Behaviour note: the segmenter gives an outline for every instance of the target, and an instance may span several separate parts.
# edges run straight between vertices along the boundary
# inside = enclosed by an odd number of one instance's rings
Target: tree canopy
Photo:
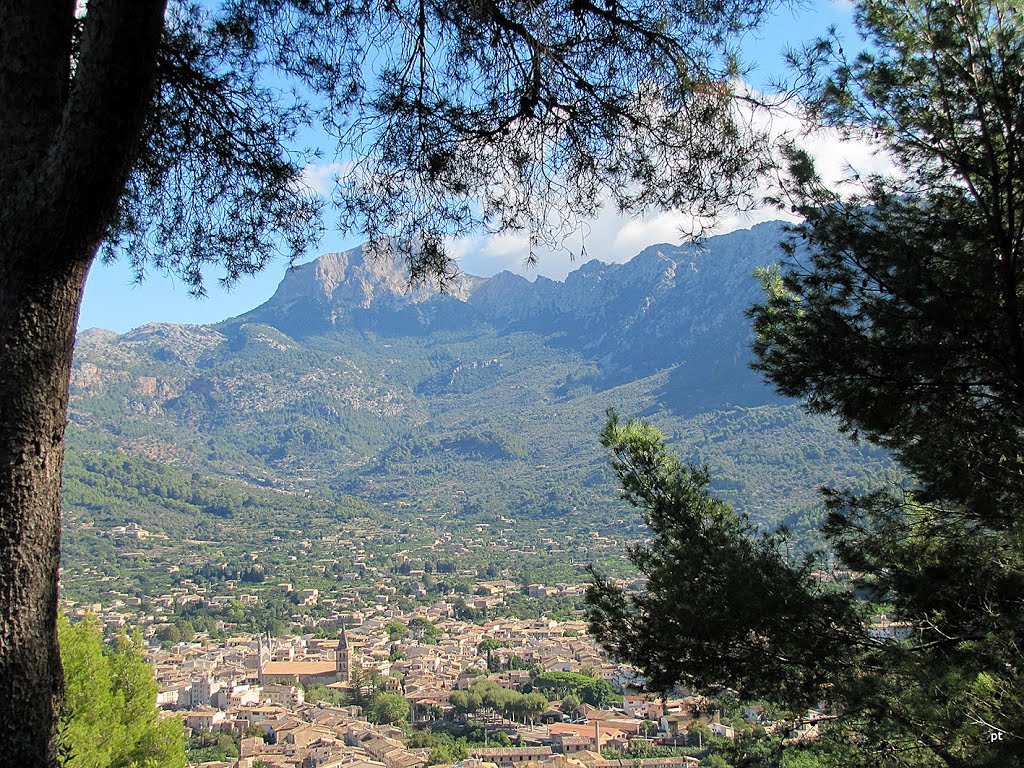
[[[612,465],[628,501],[640,509],[654,536],[648,542],[630,547],[629,559],[648,580],[644,591],[632,594],[612,582],[598,577],[588,591],[591,633],[616,656],[639,668],[647,689],[667,694],[679,684],[705,690],[733,687],[751,698],[768,698],[806,707],[817,700],[842,676],[843,658],[859,627],[860,619],[847,594],[823,589],[812,575],[813,558],[792,561],[786,557],[783,537],[759,535],[750,520],[710,495],[708,471],[685,464],[668,451],[662,435],[648,423],[634,420],[624,423],[611,411],[600,440],[613,452]]]
[[[372,715],[375,723],[385,724],[402,721],[408,718],[410,711],[410,705],[402,694],[382,693],[374,700]]]
[[[531,687],[537,691],[549,692],[560,697],[572,696],[578,697],[580,701],[598,707],[608,704],[619,698],[611,684],[604,680],[578,673],[566,672],[543,672],[533,677],[531,681]]]
[[[185,730],[179,717],[160,719],[156,701],[157,687],[150,665],[143,660],[136,641],[121,632],[112,646],[104,643],[99,622],[91,616],[73,625],[62,615],[59,626],[62,657],[65,671],[66,693],[61,719],[60,738],[63,765],[67,768],[179,768],[185,765]]]
[[[974,741],[996,733],[993,765],[1020,751],[1024,704],[1018,696],[1024,567],[1020,434],[1024,423],[1024,336],[1019,307],[1024,284],[1021,261],[1024,189],[1020,160],[1024,137],[1024,17],[1016,3],[993,2],[888,5],[866,2],[858,15],[876,50],[847,63],[835,47],[823,44],[812,55],[811,103],[824,122],[882,136],[899,173],[866,179],[852,194],[827,190],[798,161],[792,175],[791,197],[806,219],[783,272],[766,280],[767,300],[753,310],[759,367],[782,392],[805,397],[811,410],[838,415],[847,431],[888,448],[912,474],[913,486],[865,495],[831,492],[826,532],[841,560],[864,575],[873,596],[894,602],[897,616],[914,623],[916,641],[895,660],[905,677],[885,697],[892,717],[949,765],[985,751]]]
[[[521,716],[524,721],[534,719],[545,712],[548,706],[548,700],[543,694],[534,692],[524,694],[519,692],[501,687],[497,682],[487,678],[480,678],[473,683],[468,691],[457,690],[452,692],[450,702],[459,714],[468,715],[483,709],[489,709],[509,717]]]
[[[387,241],[410,261],[415,276],[446,276],[451,269],[444,251],[444,238],[477,229],[529,231],[535,244],[557,245],[607,199],[628,210],[654,205],[710,214],[748,199],[751,183],[768,162],[764,136],[738,117],[730,78],[739,67],[725,47],[732,35],[757,23],[774,3],[769,0],[729,0],[710,11],[698,2],[636,0],[626,3],[402,0],[396,3],[319,3],[234,0],[216,5],[170,0],[156,62],[156,81],[138,155],[104,242],[105,257],[127,254],[140,274],[150,266],[172,270],[201,290],[203,265],[220,264],[228,281],[261,268],[276,253],[297,257],[323,231],[323,200],[304,183],[304,164],[320,159],[320,147],[302,148],[302,140],[322,142],[338,169],[330,196],[344,230]]]
[[[802,398],[810,410],[839,417],[842,430],[889,449],[909,473],[906,485],[858,495],[839,489],[827,489],[825,536],[838,563],[855,578],[851,595],[830,594],[806,580],[807,564],[785,557],[784,539],[760,536],[701,490],[707,476],[666,459],[663,444],[638,425],[605,429],[614,452],[627,497],[645,509],[656,536],[634,559],[651,578],[647,593],[631,600],[600,582],[595,592],[597,629],[620,655],[638,657],[659,686],[691,678],[708,664],[750,646],[771,651],[781,682],[773,693],[764,686],[764,673],[738,660],[696,680],[799,705],[796,691],[814,692],[832,708],[819,746],[839,765],[1018,765],[1024,746],[1024,701],[1020,695],[1024,565],[1020,436],[1024,427],[1024,334],[1020,314],[1024,217],[1021,154],[1024,131],[1024,15],[1012,2],[889,3],[871,0],[858,4],[858,21],[872,49],[850,60],[835,40],[822,40],[793,56],[805,79],[804,99],[818,123],[881,140],[896,170],[858,179],[838,190],[824,186],[807,155],[793,149],[781,199],[804,219],[793,231],[782,267],[764,272],[765,300],[753,309],[756,366],[784,394]],[[912,628],[907,640],[883,642],[853,619],[872,604],[889,606],[889,618]],[[636,620],[646,612],[681,641],[654,640],[646,649]],[[735,568],[745,561],[758,564],[749,572],[777,574],[743,595]],[[702,570],[693,557],[708,557],[715,565]],[[708,616],[727,622],[707,633]],[[789,635],[776,622],[807,632]],[[794,619],[784,608],[803,603]]]

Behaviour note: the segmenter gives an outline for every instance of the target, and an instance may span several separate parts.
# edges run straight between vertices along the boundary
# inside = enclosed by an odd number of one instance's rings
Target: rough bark
[[[0,753],[5,764],[30,767],[55,765],[55,729],[63,685],[56,635],[57,591],[60,548],[60,495],[70,367],[79,306],[87,270],[114,214],[137,149],[151,95],[166,0],[90,0],[77,65],[72,73],[71,58],[75,1],[6,0],[0,4],[0,371],[0,601],[0,723]]]
[[[71,269],[59,274],[28,273],[5,264],[0,277],[0,365],[5,373],[0,381],[0,504],[0,721],[17,725],[0,731],[0,748],[13,766],[49,765],[54,755],[54,720],[62,693],[62,675],[56,638],[57,580],[60,551],[60,494],[70,361],[78,309],[87,263],[83,259]]]

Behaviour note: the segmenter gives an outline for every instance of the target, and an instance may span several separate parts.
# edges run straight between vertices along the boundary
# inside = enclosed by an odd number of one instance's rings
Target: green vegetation
[[[388,634],[391,641],[395,642],[402,638],[405,635],[409,628],[408,626],[396,621],[392,621],[385,625],[384,629]]]
[[[866,2],[859,5],[858,20],[873,47],[852,61],[834,41],[821,41],[799,57],[810,103],[821,121],[848,131],[867,131],[885,141],[897,172],[863,178],[840,193],[824,187],[805,153],[793,150],[786,195],[805,223],[796,227],[784,266],[762,273],[766,297],[753,311],[759,369],[786,395],[805,397],[809,410],[838,418],[845,432],[892,451],[910,475],[901,486],[829,491],[822,534],[836,563],[853,578],[850,590],[836,591],[811,579],[814,559],[792,556],[784,535],[758,536],[747,520],[708,494],[708,474],[671,457],[658,433],[645,424],[609,422],[605,435],[627,498],[644,510],[655,537],[630,555],[650,579],[647,592],[634,597],[599,579],[592,592],[594,630],[622,657],[636,661],[659,688],[680,680],[736,689],[742,696],[768,696],[800,713],[818,701],[828,705],[819,740],[793,754],[778,737],[741,743],[736,763],[999,767],[1019,764],[1024,736],[1024,702],[1020,650],[1024,636],[1023,456],[1019,444],[1024,425],[1024,322],[1019,308],[1024,289],[1024,167],[1019,161],[1024,132],[1024,15],[1017,3]],[[903,639],[880,636],[868,626],[882,603],[906,631]],[[690,562],[699,549],[714,565],[708,573]]]
[[[1024,21],[1013,2],[887,4],[865,0],[858,14],[874,50],[852,61],[827,40],[798,55],[810,108],[823,123],[882,137],[900,172],[867,179],[845,196],[824,188],[805,154],[793,149],[782,194],[807,223],[795,228],[786,266],[761,271],[766,297],[754,310],[759,367],[784,394],[807,399],[810,417],[751,388],[727,363],[710,373],[691,361],[720,359],[699,339],[669,363],[650,354],[660,343],[623,324],[593,339],[593,325],[542,333],[510,327],[460,325],[451,301],[388,316],[334,317],[286,319],[281,330],[244,318],[199,331],[177,346],[149,331],[95,346],[95,362],[79,363],[65,489],[65,588],[78,600],[116,591],[141,601],[182,580],[250,599],[176,608],[155,634],[165,645],[235,628],[284,632],[288,622],[326,613],[301,601],[297,589],[347,589],[355,606],[372,600],[372,577],[394,573],[401,607],[451,596],[461,617],[484,621],[490,609],[466,602],[479,574],[531,582],[573,581],[588,563],[615,574],[633,567],[649,577],[647,591],[632,595],[603,579],[591,591],[595,632],[661,691],[679,682],[767,697],[797,713],[824,700],[835,716],[814,748],[788,749],[782,737],[755,734],[707,760],[799,765],[827,758],[848,767],[891,757],[913,765],[1003,765],[1018,756],[1024,728],[1021,670],[1024,573],[1022,410],[1024,372],[1021,120]],[[227,243],[252,243],[252,233],[164,226],[142,202],[170,165],[135,169],[120,211],[124,237],[146,246],[150,226],[175,237],[187,230],[213,249],[177,266],[194,281],[205,258],[226,258],[231,276],[257,268],[271,245],[257,237],[253,263],[232,260]],[[595,415],[612,398],[633,412],[652,413],[687,453],[674,457],[651,425],[610,420],[602,434],[628,501],[640,508],[654,538],[632,545],[627,566],[608,552],[645,536],[634,513],[609,502],[609,476],[587,448]],[[476,208],[429,209],[411,223],[402,207],[379,210],[351,187],[349,205],[372,231],[384,221],[427,227],[427,248],[405,254],[427,271],[446,266],[440,234]],[[483,708],[531,720],[545,696],[508,692],[480,681],[451,699],[464,714]],[[460,147],[420,161],[445,204],[488,182],[476,165],[453,166]],[[563,697],[563,705],[610,700],[606,683],[548,672],[533,687]],[[380,679],[359,679],[352,699],[383,723],[407,717]],[[571,615],[575,602],[510,595],[502,608],[520,615]],[[887,643],[864,630],[882,608],[914,629],[908,640]],[[4,505],[29,520],[50,520],[45,539],[56,542],[54,489],[36,504]],[[515,26],[497,12],[462,32],[488,47]],[[40,618],[26,647],[49,648],[52,613],[21,605],[7,611]],[[431,644],[439,632],[429,621],[387,630]],[[52,594],[57,563],[23,571],[42,585],[31,594]],[[706,114],[729,122],[727,101],[701,90]],[[838,563],[853,582],[822,585],[814,571]],[[25,687],[45,709],[51,678],[36,673]],[[62,391],[59,381],[11,382],[16,393]],[[135,750],[131,723],[124,730],[98,749]],[[651,169],[631,180],[664,203]],[[871,444],[854,448],[830,434],[836,424]],[[220,30],[229,37],[270,17],[256,14]],[[70,351],[56,342],[49,370],[63,373]],[[66,722],[95,746],[95,720]],[[905,485],[876,491],[898,477],[885,450],[906,468]],[[45,421],[64,425],[63,396],[56,396]],[[290,181],[268,141],[271,177]],[[253,78],[260,65],[244,67],[217,84]],[[7,488],[53,482],[41,477],[7,479]],[[226,745],[196,742],[195,754],[218,754]],[[637,296],[617,296],[607,306],[638,307]],[[621,331],[635,346],[601,347]],[[823,507],[812,496],[820,483],[831,487]],[[421,104],[397,106],[445,122]],[[9,454],[27,456],[33,446],[12,441]],[[24,754],[42,754],[42,728]],[[602,503],[614,512],[597,522],[590,511]],[[707,81],[689,72],[668,87]],[[428,15],[442,29],[459,14]],[[394,120],[398,135],[421,121]],[[60,465],[60,426],[50,462]],[[618,182],[619,160],[601,170]],[[314,541],[324,556],[307,568]],[[391,202],[406,202],[400,183]]]
[[[511,746],[511,741],[505,732],[486,733],[483,726],[470,725],[462,729],[461,734],[456,736],[446,731],[415,730],[406,734],[405,741],[407,747],[414,749],[429,749],[428,765],[448,764],[464,760],[468,755],[468,749],[476,747],[494,747]]]
[[[811,573],[816,563],[809,556],[794,562],[785,556],[785,538],[758,534],[749,520],[709,494],[707,472],[686,464],[667,450],[663,436],[648,424],[638,421],[620,422],[617,414],[611,411],[601,439],[613,454],[612,464],[627,500],[642,510],[653,535],[649,542],[632,546],[628,557],[648,579],[646,589],[635,594],[599,577],[587,592],[592,634],[616,656],[638,667],[649,690],[668,693],[678,684],[699,690],[738,689],[743,696],[784,701],[797,709],[815,704],[847,665],[843,657],[859,633],[860,617],[847,593],[823,589]]]
[[[161,719],[156,704],[157,687],[151,668],[142,658],[138,639],[133,639],[121,632],[110,646],[103,642],[101,628],[97,620],[90,616],[73,625],[62,616],[58,624],[62,663],[64,667],[66,692],[60,719],[59,748],[65,768],[182,768],[186,763],[184,726],[177,717]]]
[[[189,763],[216,762],[214,761],[232,762],[239,757],[239,745],[236,739],[226,733],[215,733],[207,731],[200,731],[190,737],[186,751],[186,758]]]
[[[433,733],[429,731],[421,730],[406,734],[405,743],[409,749],[429,749],[428,765],[445,764],[451,764],[468,758],[467,742],[464,737],[457,738],[447,733]]]
[[[102,430],[71,429],[64,495],[64,543],[65,595],[90,603],[112,588],[128,594],[159,595],[184,578],[213,586],[235,581],[266,600],[267,587],[283,581],[299,587],[365,593],[367,572],[424,570],[425,598],[454,593],[468,597],[477,576],[506,576],[522,583],[579,583],[589,562],[615,575],[628,572],[619,543],[644,535],[638,516],[612,500],[607,469],[600,467],[591,408],[602,408],[614,395],[606,394],[564,404],[557,419],[530,419],[530,459],[507,462],[446,458],[443,451],[404,460],[388,459],[388,471],[345,469],[343,460],[328,453],[298,452],[284,466],[247,463],[245,455],[213,460],[189,450],[197,438],[179,425],[156,419],[138,439],[147,446],[159,431],[178,458],[161,461],[140,457],[127,441],[116,451]],[[801,416],[795,404],[719,410],[682,421],[664,410],[657,418],[676,438],[692,446],[686,458],[706,462],[721,472],[715,492],[748,510],[757,522],[770,526],[782,519],[801,537],[822,515],[813,491],[815,483],[867,486],[890,474],[888,459],[863,448],[849,449],[831,431],[835,425],[823,418]],[[522,617],[568,618],[582,607],[579,599],[514,597],[503,610]],[[487,409],[489,422],[521,421],[517,404],[493,401],[450,404],[452,419],[463,419],[463,411]],[[318,541],[318,556],[329,562],[324,573],[297,566],[305,561],[303,541]],[[366,554],[333,542],[348,531],[361,531]],[[132,522],[153,535],[140,540],[109,532]],[[459,603],[459,616],[475,622],[488,619],[486,610]],[[226,444],[236,422],[224,414],[216,429]],[[625,401],[644,410],[650,381]],[[453,541],[430,549],[437,529],[453,533]],[[243,628],[268,622],[217,616]],[[481,540],[467,551],[454,546],[457,540]],[[85,413],[106,393],[79,403]],[[553,458],[568,451],[577,459],[569,463]],[[588,511],[602,506],[616,511],[596,516]],[[275,442],[272,433],[258,436],[260,445]],[[133,416],[131,423],[139,431],[147,418]],[[409,552],[404,562],[393,558],[398,551]],[[366,493],[373,505],[349,494]],[[542,376],[540,363],[529,376]],[[530,398],[545,398],[542,388]]]
[[[415,617],[408,622],[408,629],[417,640],[426,645],[436,645],[438,638],[442,636],[443,632],[429,620],[419,617]]]
[[[613,703],[620,702],[622,698],[607,681],[577,673],[565,672],[544,672],[535,676],[531,682],[532,688],[538,691],[549,693],[556,697],[562,698],[572,696],[583,702],[598,707]]]
[[[233,526],[240,523],[280,527],[298,518],[305,520],[323,518],[339,523],[375,512],[368,503],[354,497],[338,495],[325,496],[297,495],[238,481],[215,478],[195,472],[187,472],[166,464],[120,452],[103,451],[69,455],[65,468],[64,489],[66,509],[88,515],[94,522],[136,523],[145,528],[153,528],[176,539],[195,538],[212,532],[217,525]]]
[[[521,693],[504,688],[488,678],[482,678],[473,682],[467,691],[457,690],[452,692],[450,702],[458,714],[468,715],[485,709],[499,713],[508,718],[532,722],[548,708],[548,698],[540,693]]]
[[[479,230],[530,230],[531,242],[557,243],[608,199],[624,210],[683,207],[714,214],[750,191],[767,165],[763,136],[734,110],[735,56],[726,54],[727,41],[757,26],[773,2],[640,4],[636,7],[541,3],[524,15],[473,0],[388,3],[380,8],[341,3],[177,2],[0,5],[0,81],[25,87],[0,89],[0,114],[17,116],[0,124],[0,229],[4,234],[4,276],[0,455],[39,459],[3,462],[0,480],[3,550],[21,556],[0,560],[0,614],[23,619],[0,624],[0,649],[32,648],[42,661],[17,656],[0,665],[1,689],[19,691],[26,725],[0,734],[0,752],[27,766],[51,764],[61,676],[55,638],[61,531],[60,489],[75,325],[88,269],[98,256],[127,259],[141,279],[148,269],[171,272],[198,294],[213,264],[228,285],[263,268],[275,255],[296,259],[323,235],[324,200],[301,178],[319,152],[295,146],[306,130],[338,139],[332,156],[357,158],[330,195],[340,206],[340,227],[388,246],[409,263],[412,278],[449,279],[453,262],[444,245],[449,236]],[[299,444],[334,454],[357,442],[339,440],[293,401],[264,416],[275,439],[257,442],[240,421],[231,432],[246,437],[254,456],[284,463]],[[197,430],[187,448],[222,462],[223,433],[204,440],[225,401],[253,414],[260,410],[200,376],[170,395],[171,410]],[[376,413],[329,398],[326,412],[343,423],[374,420]],[[165,449],[168,434],[158,430],[150,449]],[[422,317],[413,310],[403,320],[414,330]],[[15,703],[0,701],[6,719],[13,719]]]
[[[320,685],[311,686],[305,689],[305,699],[310,702],[324,702],[331,705],[360,707],[368,719],[377,724],[385,724],[401,722],[408,719],[410,712],[410,705],[402,694],[387,692],[388,679],[381,676],[376,669],[366,670],[360,664],[354,663],[351,672],[351,688],[345,692]]]
[[[380,724],[387,724],[407,720],[411,709],[408,702],[402,694],[386,693],[381,693],[375,697],[370,709],[373,722]]]
[[[657,412],[660,426],[693,447],[693,459],[720,469],[719,492],[760,520],[770,521],[814,505],[813,483],[870,485],[892,468],[882,451],[853,447],[837,437],[831,420],[803,415],[795,405],[776,402],[767,394],[751,407],[729,406],[727,393],[698,413],[676,411],[666,400],[670,374],[657,371],[609,391],[604,388],[586,396],[552,399],[560,377],[586,363],[580,351],[555,345],[556,340],[539,332],[498,335],[486,325],[468,328],[457,335],[438,332],[416,337],[380,336],[364,332],[305,337],[286,350],[264,349],[265,358],[239,357],[231,339],[250,326],[237,323],[221,328],[228,338],[208,351],[203,368],[171,358],[164,375],[153,371],[156,342],[101,344],[80,353],[81,362],[98,367],[97,383],[75,394],[75,418],[69,431],[69,506],[98,510],[107,491],[129,500],[110,511],[129,521],[166,500],[170,515],[167,532],[207,537],[220,526],[255,523],[238,504],[262,482],[292,494],[293,501],[315,498],[329,504],[341,493],[358,495],[379,506],[413,505],[420,515],[488,523],[501,514],[532,526],[560,521],[575,511],[610,502],[606,473],[594,437],[600,413],[613,402],[628,410]],[[433,374],[431,354],[443,350],[464,359],[502,358],[502,379],[493,386],[462,396],[417,394],[414,383]],[[164,379],[219,392],[217,403],[205,403],[193,418],[176,410],[174,398],[124,383]],[[747,295],[724,298],[736,319],[724,334],[730,347],[747,343],[749,332],[741,313],[756,292],[756,281],[747,279]],[[129,468],[144,475],[178,471],[186,476],[146,478],[141,489],[118,466],[126,451],[133,463],[141,452],[167,456]],[[726,343],[713,336],[694,354],[715,359]],[[293,432],[309,429],[331,443],[293,441]],[[756,260],[730,267],[747,272],[772,257],[768,246]],[[310,386],[309,380],[333,382],[330,395]],[[756,378],[738,368],[735,386],[744,386]],[[205,487],[180,489],[197,472]],[[287,503],[267,489],[265,501],[272,507]],[[92,470],[113,477],[109,486],[87,474]],[[280,368],[268,385],[263,363]],[[341,521],[350,502],[339,498]],[[380,371],[371,382],[359,370]],[[223,480],[229,498],[217,498]],[[310,397],[324,401],[312,408]],[[252,488],[236,486],[244,478]]]
[[[343,691],[326,687],[322,685],[314,685],[305,689],[305,700],[311,703],[322,702],[334,706],[347,706],[351,704],[352,699],[350,695]]]
[[[692,754],[693,750],[685,747],[665,747],[650,743],[634,742],[625,750],[619,750],[608,748],[602,749],[602,758],[609,760],[634,760],[652,758],[669,757]]]

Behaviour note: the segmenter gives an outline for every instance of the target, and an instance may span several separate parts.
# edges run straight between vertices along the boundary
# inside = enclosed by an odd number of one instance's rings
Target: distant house
[[[556,745],[563,743],[573,752],[581,750],[576,739],[586,740],[588,745],[584,749],[596,751],[600,748],[612,747],[624,749],[629,745],[626,734],[618,728],[609,727],[599,722],[595,722],[584,724],[555,723],[548,726],[551,736]]]
[[[593,738],[569,734],[559,734],[554,737],[554,746],[557,751],[564,755],[569,755],[584,751],[592,751],[596,749]]]
[[[543,660],[541,666],[545,672],[571,672],[574,670],[575,662],[566,658],[558,656]]]
[[[623,711],[630,717],[656,721],[660,719],[664,712],[659,696],[648,694],[642,694],[640,695],[628,695],[623,697]]]
[[[713,735],[720,738],[735,739],[736,735],[736,731],[733,727],[725,725],[719,722],[715,722],[710,725],[710,728]]]
[[[262,687],[259,697],[260,700],[269,702],[283,706],[298,706],[302,704],[304,700],[304,693],[303,689],[291,685],[269,684]]]
[[[904,621],[890,621],[888,617],[884,615],[867,627],[867,634],[872,637],[879,639],[899,641],[907,640],[913,635],[914,628],[912,623]]]
[[[501,748],[469,748],[469,755],[473,758],[495,763],[501,768],[506,768],[523,763],[539,760],[552,755],[551,747],[503,747]]]
[[[195,731],[212,731],[216,730],[218,724],[224,721],[226,716],[223,711],[214,709],[209,707],[202,707],[202,708],[189,712],[185,716],[185,726]]]

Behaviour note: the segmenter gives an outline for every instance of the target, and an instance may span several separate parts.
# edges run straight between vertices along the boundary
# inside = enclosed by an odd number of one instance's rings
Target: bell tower
[[[336,650],[336,682],[349,683],[351,674],[350,665],[350,652],[344,624],[342,622],[340,636]]]
[[[260,633],[258,640],[258,650],[257,673],[258,678],[261,684],[263,683],[263,674],[265,665],[272,660],[272,641],[269,632],[265,633]]]

